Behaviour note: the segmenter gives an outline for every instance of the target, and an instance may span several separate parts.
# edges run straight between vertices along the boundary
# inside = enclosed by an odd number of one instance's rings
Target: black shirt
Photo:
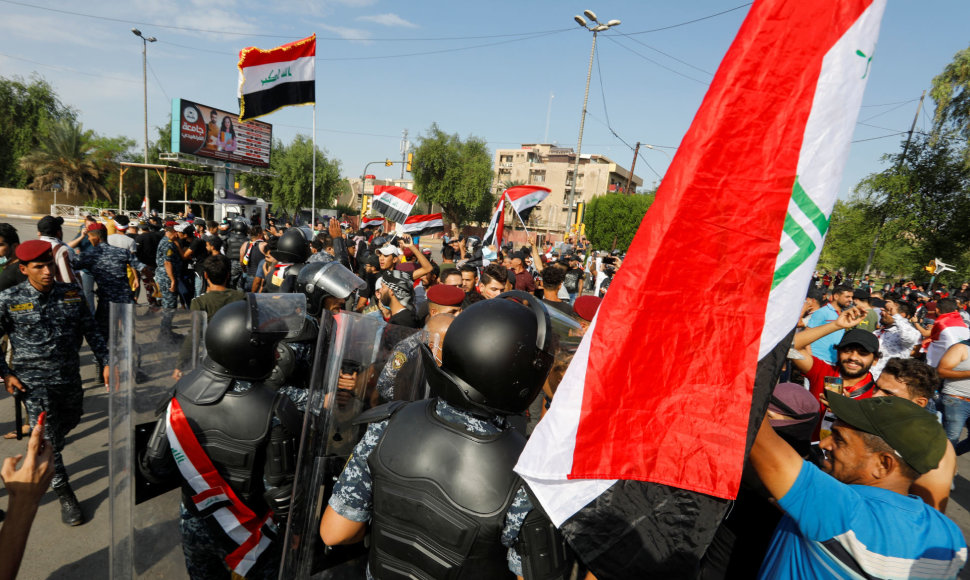
[[[543,298],[541,299],[544,304],[548,306],[556,309],[560,311],[569,316],[574,317],[575,315],[573,308],[568,303],[564,302],[556,302],[548,300]]]
[[[0,275],[0,291],[10,288],[27,280],[27,276],[20,271],[19,266],[19,260],[15,260],[15,261],[6,265]]]
[[[191,240],[188,248],[192,253],[190,257],[193,269],[201,276],[202,272],[202,261],[206,258],[208,254],[205,241],[200,238],[195,238]]]
[[[404,308],[404,309],[393,315],[389,318],[388,323],[404,327],[413,328],[421,328],[421,327],[414,314],[411,310]]]
[[[157,267],[156,260],[156,252],[161,239],[157,232],[148,232],[138,235],[135,239],[136,245],[135,254],[139,261],[147,265],[153,269]]]

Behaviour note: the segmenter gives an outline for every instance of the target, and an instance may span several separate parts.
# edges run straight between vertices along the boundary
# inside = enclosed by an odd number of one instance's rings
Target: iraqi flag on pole
[[[239,72],[239,91],[240,121],[247,121],[270,113],[285,106],[310,104],[315,103],[315,55],[316,39],[314,34],[307,38],[268,50],[250,47],[241,50],[238,64]]]
[[[416,201],[418,196],[409,190],[398,186],[375,185],[374,188],[374,197],[372,205],[375,211],[386,217],[390,221],[399,223],[403,223],[410,214]]]
[[[870,69],[885,0],[841,0],[835,1],[759,0],[754,3],[718,71],[597,314],[562,381],[549,412],[532,435],[516,467],[554,523],[559,527],[598,577],[664,577],[703,554],[730,500],[737,496],[744,461],[776,377],[773,366],[783,361],[828,225]],[[663,540],[646,549],[643,538]],[[663,292],[644,291],[644,281]]]
[[[528,220],[532,210],[534,208],[548,196],[551,191],[549,188],[533,185],[520,185],[507,188],[504,192],[505,197],[524,223]]]
[[[436,214],[416,215],[408,217],[401,226],[401,231],[414,237],[434,234],[435,233],[443,232],[443,221],[441,212]]]
[[[497,247],[501,245],[504,229],[504,213],[506,198],[504,194],[499,200],[494,211],[489,225],[484,234],[482,242],[484,248],[493,244]]]
[[[378,227],[384,225],[385,218],[381,217],[364,217],[361,221],[361,228],[371,226]]]

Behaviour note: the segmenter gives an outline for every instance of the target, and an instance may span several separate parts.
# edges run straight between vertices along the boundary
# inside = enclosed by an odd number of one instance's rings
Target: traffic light
[[[392,160],[388,159],[386,159],[385,164],[385,166],[392,166],[394,162]]]
[[[367,195],[363,195],[362,200],[361,215],[366,216],[370,213],[371,207],[372,196]]]
[[[933,260],[928,263],[928,265],[923,268],[925,270],[931,274],[935,274],[937,266],[936,261],[937,260]]]
[[[413,157],[413,153],[408,152],[407,156],[406,167],[406,171],[411,172],[412,170]]]

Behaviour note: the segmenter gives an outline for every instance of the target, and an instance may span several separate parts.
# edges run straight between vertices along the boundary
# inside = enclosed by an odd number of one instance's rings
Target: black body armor
[[[506,514],[520,482],[512,470],[525,443],[524,437],[512,429],[493,435],[475,435],[438,417],[434,411],[435,399],[408,404],[394,415],[368,461],[374,483],[370,560],[370,569],[375,578],[462,579],[512,578],[506,563],[506,550],[499,541]]]
[[[228,237],[228,246],[225,253],[231,262],[239,262],[241,248],[249,241],[248,236],[239,234],[235,232],[231,232]]]

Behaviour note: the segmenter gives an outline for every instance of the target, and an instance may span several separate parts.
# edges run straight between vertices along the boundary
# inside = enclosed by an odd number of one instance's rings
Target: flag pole
[[[311,230],[315,231],[316,222],[315,205],[315,194],[316,184],[315,180],[316,166],[316,147],[315,143],[316,135],[316,105],[314,101],[313,107],[312,138],[312,171],[311,194],[311,211],[310,224]]]

